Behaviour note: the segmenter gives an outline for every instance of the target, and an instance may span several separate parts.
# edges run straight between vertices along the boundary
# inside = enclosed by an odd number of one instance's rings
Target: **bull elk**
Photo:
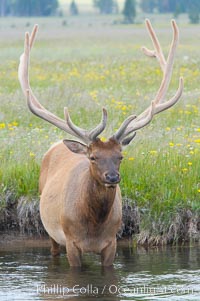
[[[101,255],[102,266],[109,266],[113,264],[116,251],[116,235],[121,223],[122,214],[121,195],[119,186],[120,178],[119,170],[122,159],[122,147],[128,145],[133,139],[137,131],[151,122],[153,116],[173,106],[180,99],[183,89],[183,79],[180,77],[178,90],[170,100],[166,101],[166,94],[170,83],[179,34],[178,28],[174,20],[172,20],[173,37],[167,60],[164,55],[157,37],[149,20],[146,20],[146,26],[154,46],[154,50],[142,48],[145,55],[157,58],[163,74],[161,84],[155,97],[148,108],[138,116],[132,115],[125,119],[117,131],[105,142],[98,137],[106,127],[107,117],[107,111],[103,108],[101,121],[94,129],[85,130],[75,125],[71,120],[68,110],[64,108],[65,121],[56,116],[43,107],[32,92],[29,82],[29,69],[30,51],[33,45],[39,26],[34,26],[33,33],[25,33],[25,46],[23,54],[21,55],[18,73],[21,86],[31,112],[37,116],[47,121],[71,135],[79,139],[82,143],[72,140],[63,140],[52,146],[45,155],[42,162],[39,185],[41,195],[40,202],[40,213],[43,224],[51,239],[51,252],[54,256],[58,255],[60,245],[66,246],[67,255],[70,266],[81,266],[81,257],[84,252],[93,252]]]

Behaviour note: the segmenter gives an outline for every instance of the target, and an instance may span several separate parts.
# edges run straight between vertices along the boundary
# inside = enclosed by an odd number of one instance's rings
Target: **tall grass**
[[[39,35],[32,52],[31,65],[31,84],[35,93],[43,105],[56,114],[63,117],[63,107],[68,106],[74,122],[85,128],[93,127],[100,119],[102,106],[106,107],[109,115],[108,126],[103,136],[108,138],[118,127],[125,117],[133,113],[139,114],[143,109],[147,107],[158,89],[162,76],[161,72],[156,61],[144,57],[140,50],[140,45],[152,46],[143,25],[128,26],[101,24],[97,26],[84,24],[81,28],[75,23],[67,27],[62,26],[62,19],[39,19],[40,29]],[[150,126],[138,132],[134,142],[124,152],[125,157],[121,168],[122,180],[121,184],[122,194],[132,199],[152,216],[158,217],[163,213],[167,220],[170,214],[178,208],[200,209],[200,163],[199,159],[200,149],[200,90],[199,86],[200,76],[198,50],[200,46],[199,27],[182,24],[180,45],[177,53],[175,66],[169,93],[169,97],[175,93],[178,85],[178,77],[183,75],[185,84],[184,94],[178,104],[173,108],[157,116]],[[64,133],[30,114],[27,108],[19,86],[17,75],[18,59],[23,50],[23,37],[26,30],[30,30],[34,19],[28,22],[24,19],[14,20],[7,19],[0,30],[0,58],[1,62],[0,83],[0,139],[1,143],[0,158],[1,162],[0,177],[0,186],[3,191],[10,190],[15,191],[16,197],[24,195],[30,195],[34,197],[38,195],[38,187],[39,167],[43,155],[54,142],[65,137]],[[155,26],[166,54],[171,34],[170,23]]]

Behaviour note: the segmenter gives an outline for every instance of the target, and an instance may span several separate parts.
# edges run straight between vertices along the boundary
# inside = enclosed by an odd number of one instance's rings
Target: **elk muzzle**
[[[118,184],[120,181],[121,180],[119,172],[111,171],[113,172],[108,172],[104,173],[105,185],[107,186],[111,185],[112,186]]]

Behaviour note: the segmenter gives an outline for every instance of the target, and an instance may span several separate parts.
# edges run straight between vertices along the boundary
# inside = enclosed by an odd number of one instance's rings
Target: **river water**
[[[196,300],[200,301],[200,246],[196,245],[190,246],[168,247],[160,249],[146,249],[133,247],[131,241],[119,242],[116,259],[113,268],[107,269],[101,268],[99,255],[87,254],[84,258],[84,263],[82,269],[70,269],[65,256],[64,251],[59,258],[52,258],[49,249],[49,244],[41,240],[37,240],[31,243],[16,241],[0,245],[0,301],[25,300],[71,300],[75,301],[86,300],[96,300],[97,298],[104,301],[131,300],[170,300],[174,301],[187,300]]]

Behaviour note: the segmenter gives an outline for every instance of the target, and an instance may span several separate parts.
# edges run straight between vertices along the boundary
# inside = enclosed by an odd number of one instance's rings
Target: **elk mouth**
[[[104,184],[106,188],[116,188],[116,186],[121,182],[119,181],[121,180],[119,176],[117,180],[116,178],[115,182],[114,180],[112,181],[104,181]]]
[[[117,186],[119,182],[117,183],[105,183],[105,187],[108,188],[113,188],[113,189],[117,187],[115,186]]]

